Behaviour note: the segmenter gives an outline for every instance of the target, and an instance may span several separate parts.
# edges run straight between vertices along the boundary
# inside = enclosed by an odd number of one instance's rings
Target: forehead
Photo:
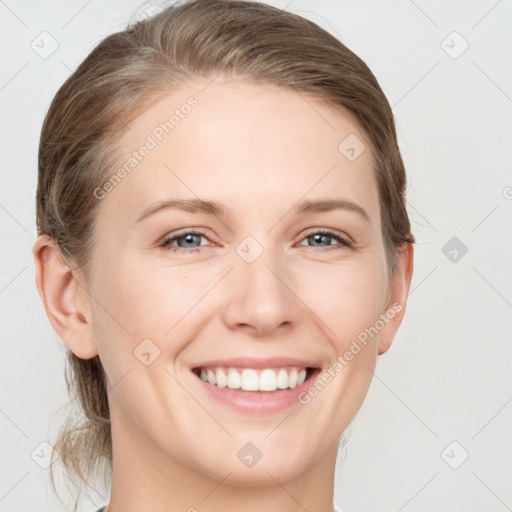
[[[150,202],[176,197],[198,197],[223,201],[242,208],[269,208],[281,202],[281,208],[300,199],[320,196],[343,197],[358,201],[371,215],[378,215],[378,197],[372,170],[373,160],[366,135],[344,112],[314,97],[280,87],[230,80],[231,81],[197,82],[163,96],[130,124],[130,128],[121,141],[116,170],[125,167],[123,177],[110,194],[109,202],[123,209],[129,204],[134,211],[146,208]]]

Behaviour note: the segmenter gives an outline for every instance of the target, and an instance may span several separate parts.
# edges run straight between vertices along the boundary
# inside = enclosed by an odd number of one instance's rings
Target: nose
[[[263,337],[292,326],[296,320],[296,299],[294,295],[290,276],[284,267],[284,262],[275,257],[269,257],[265,252],[255,261],[249,264],[240,259],[235,263],[235,267],[230,274],[230,281],[225,285],[229,288],[228,297],[223,312],[223,319],[226,325],[232,330],[240,330],[256,337]]]

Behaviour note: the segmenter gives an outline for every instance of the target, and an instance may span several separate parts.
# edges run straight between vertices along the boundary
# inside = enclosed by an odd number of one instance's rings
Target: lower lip
[[[310,377],[299,386],[292,389],[278,390],[272,392],[258,391],[254,391],[234,390],[227,387],[223,388],[205,382],[199,377],[195,373],[191,372],[194,378],[210,397],[235,409],[241,412],[262,414],[282,411],[294,404],[299,403],[298,396],[304,391],[310,387],[321,370],[317,369],[312,372]]]

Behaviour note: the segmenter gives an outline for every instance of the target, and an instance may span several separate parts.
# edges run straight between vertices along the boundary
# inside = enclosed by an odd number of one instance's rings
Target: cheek
[[[181,334],[188,324],[195,323],[196,315],[202,311],[202,301],[209,302],[206,296],[218,279],[212,269],[206,273],[197,266],[195,270],[189,269],[185,265],[177,267],[160,267],[153,268],[144,273],[132,274],[132,280],[124,285],[122,304],[127,316],[127,321],[131,327],[133,332],[142,335],[153,334],[156,338],[169,340],[172,332],[180,330]]]
[[[94,317],[93,321],[97,338],[105,354],[112,356],[114,351],[118,359],[122,351],[130,354],[146,338],[153,340],[162,350],[172,339],[173,329],[180,332],[180,337],[186,339],[186,326],[190,323],[199,307],[195,307],[216,281],[205,277],[204,272],[191,272],[184,265],[172,268],[159,266],[149,269],[138,264],[125,262],[115,265],[105,265],[109,272],[98,273],[95,290],[97,299],[94,309]]]
[[[316,315],[320,323],[324,325],[326,335],[331,339],[339,353],[366,328],[374,324],[382,312],[382,305],[387,292],[385,275],[371,258],[361,259],[357,261],[347,261],[342,264],[324,265],[310,265],[297,274],[299,296]]]

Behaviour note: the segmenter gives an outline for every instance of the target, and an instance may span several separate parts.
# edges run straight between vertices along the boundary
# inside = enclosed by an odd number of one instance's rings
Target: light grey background
[[[272,4],[312,19],[339,38],[366,62],[377,77],[395,112],[400,145],[409,176],[408,203],[416,244],[414,277],[405,319],[390,351],[380,358],[368,396],[350,428],[348,447],[338,459],[335,501],[344,512],[383,511],[512,511],[512,314],[512,4],[511,0],[437,1],[274,0]],[[0,214],[2,262],[0,272],[1,332],[2,336],[0,422],[2,445],[2,468],[0,476],[0,512],[62,511],[67,509],[53,496],[48,484],[48,471],[34,461],[44,462],[49,446],[60,424],[67,397],[63,373],[63,345],[53,331],[36,290],[31,248],[35,239],[35,200],[38,140],[43,119],[54,93],[100,39],[124,27],[140,6],[137,17],[158,7],[161,2],[121,1],[24,1],[0,0],[1,46],[0,104],[2,110]],[[30,47],[33,41],[41,47],[41,32],[46,31],[59,43],[56,52],[44,59]],[[93,511],[107,498],[92,494],[83,500],[83,511]],[[468,249],[462,256],[461,243]]]

